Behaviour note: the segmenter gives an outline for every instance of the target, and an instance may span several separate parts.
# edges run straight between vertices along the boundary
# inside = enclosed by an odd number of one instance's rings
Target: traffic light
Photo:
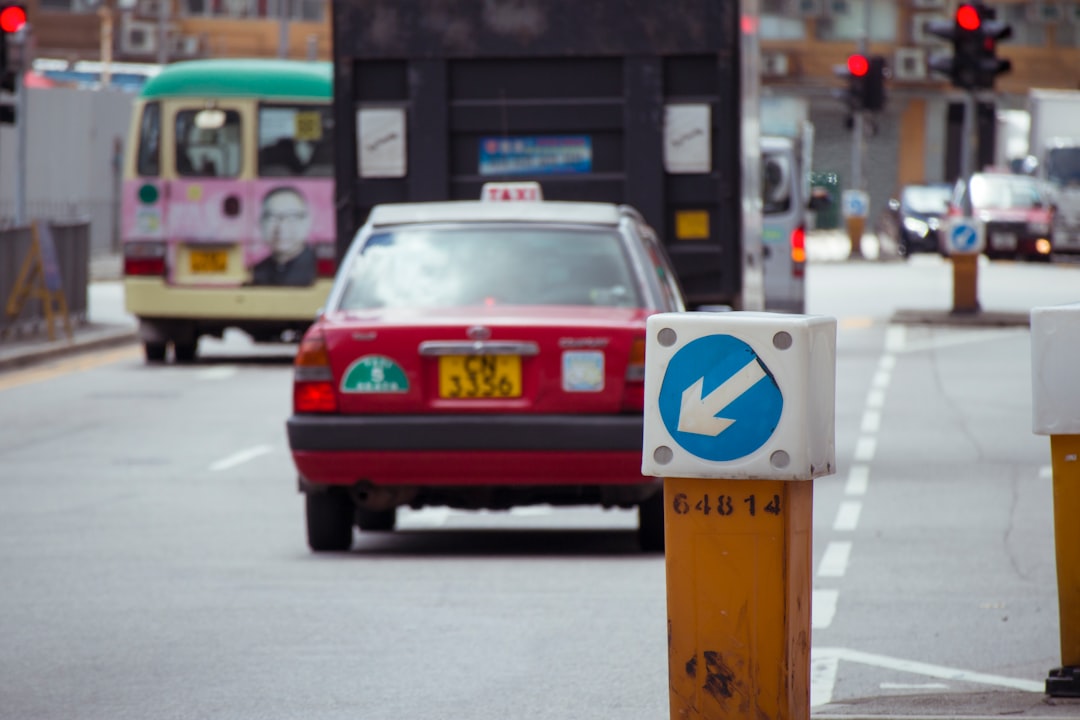
[[[982,41],[979,49],[978,58],[977,87],[989,89],[993,88],[998,75],[1010,72],[1012,68],[1011,60],[997,57],[997,42],[1012,37],[1012,26],[996,19],[996,10],[987,8],[984,13],[980,27]]]
[[[853,54],[848,57],[845,65],[837,68],[835,73],[847,81],[847,88],[839,94],[840,99],[845,100],[850,111],[879,111],[885,106],[885,60],[883,56],[873,55]]]
[[[27,19],[26,8],[24,2],[11,2],[0,0],[0,91],[15,92],[18,74],[22,71],[22,37],[18,35],[26,25]],[[9,104],[0,104],[0,124],[15,124],[16,118],[15,106]]]
[[[21,47],[15,43],[22,41],[11,37],[22,30],[26,24],[26,8],[22,2],[6,2],[0,0],[0,90],[14,91],[17,72],[21,69],[11,56],[13,50],[17,52]]]
[[[997,43],[1012,36],[1012,27],[996,19],[996,11],[979,2],[958,4],[953,21],[933,21],[927,25],[927,32],[952,42],[953,56],[940,56],[932,58],[929,64],[932,70],[947,75],[955,87],[970,90],[992,89],[997,76],[1011,70],[1011,61],[997,57]]]

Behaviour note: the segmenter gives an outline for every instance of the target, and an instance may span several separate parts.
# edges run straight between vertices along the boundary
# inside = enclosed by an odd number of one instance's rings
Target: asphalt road
[[[309,555],[282,423],[289,410],[290,346],[254,346],[237,334],[205,345],[195,365],[146,367],[136,347],[115,348],[0,374],[0,688],[0,718],[541,718],[654,719],[668,716],[664,559],[636,551],[633,512],[531,508],[508,514],[427,510],[404,515],[400,533],[359,536],[351,553],[321,557]],[[1047,671],[1060,661],[1047,438],[1031,435],[1029,337],[1023,326],[961,327],[891,323],[899,308],[948,308],[948,266],[935,257],[905,263],[822,263],[811,266],[809,310],[837,316],[837,474],[814,481],[813,715],[1077,717],[1080,704],[1047,701],[1041,690]],[[983,306],[1020,315],[1034,305],[1073,301],[1080,268],[1000,264],[985,268]]]

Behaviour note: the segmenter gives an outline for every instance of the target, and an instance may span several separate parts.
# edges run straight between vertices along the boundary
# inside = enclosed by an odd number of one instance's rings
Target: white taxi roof
[[[607,203],[548,201],[494,202],[474,201],[449,201],[451,202],[401,203],[377,205],[370,211],[369,222],[375,226],[383,226],[422,223],[493,222],[518,222],[563,223],[613,226],[619,224],[620,216],[618,206]]]

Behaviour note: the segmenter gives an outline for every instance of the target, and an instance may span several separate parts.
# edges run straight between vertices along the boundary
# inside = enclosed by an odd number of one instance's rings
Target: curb
[[[74,339],[42,342],[32,342],[28,347],[6,350],[0,345],[0,370],[21,368],[44,361],[81,353],[133,344],[139,340],[136,328],[120,327],[105,327],[98,326],[76,331]]]
[[[949,310],[901,310],[894,313],[889,322],[893,324],[920,325],[940,325],[962,327],[1030,327],[1030,312],[989,311],[961,312]]]

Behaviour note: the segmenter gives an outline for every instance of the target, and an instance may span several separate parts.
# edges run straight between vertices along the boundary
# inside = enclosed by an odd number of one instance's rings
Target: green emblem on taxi
[[[409,388],[408,380],[402,368],[390,358],[377,355],[368,355],[360,358],[353,362],[344,375],[341,384],[341,391],[347,393],[394,393],[407,392]]]

